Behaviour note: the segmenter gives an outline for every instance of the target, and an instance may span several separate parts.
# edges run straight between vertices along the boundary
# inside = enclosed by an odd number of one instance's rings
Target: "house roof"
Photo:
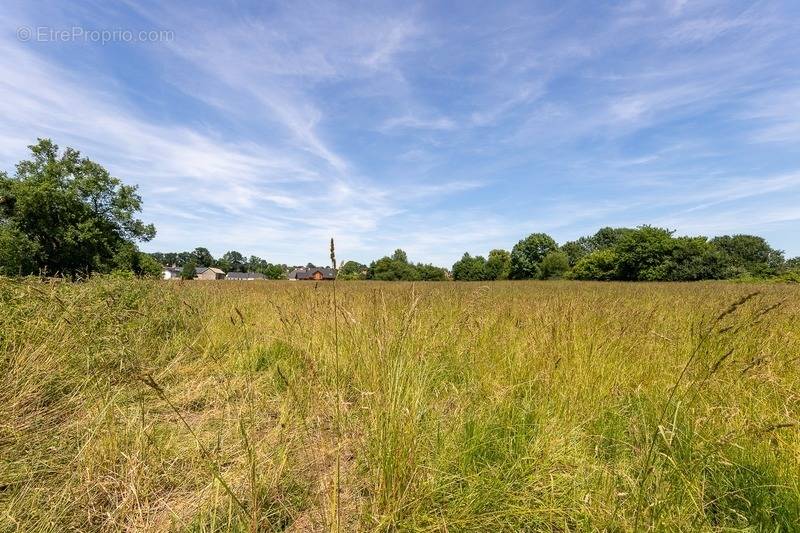
[[[289,279],[293,279],[304,280],[313,278],[314,274],[318,272],[322,274],[323,279],[334,279],[336,276],[336,269],[328,267],[317,267],[313,268],[298,268],[289,273]]]
[[[195,270],[195,274],[198,275],[202,274],[209,270],[216,274],[225,274],[225,272],[220,269],[213,267],[197,267]]]

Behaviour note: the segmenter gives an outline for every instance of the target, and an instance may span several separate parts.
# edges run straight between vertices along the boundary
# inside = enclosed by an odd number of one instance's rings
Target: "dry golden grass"
[[[422,283],[338,282],[338,374],[331,284],[272,282],[149,282],[108,278],[82,284],[0,281],[0,531],[98,530],[311,531],[340,530],[531,531],[797,530],[800,517],[800,287],[721,283],[673,284],[613,284],[565,282]],[[340,493],[334,495],[339,461]]]

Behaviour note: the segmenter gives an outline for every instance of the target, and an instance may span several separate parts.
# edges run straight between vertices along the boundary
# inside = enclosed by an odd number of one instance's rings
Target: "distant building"
[[[181,273],[182,269],[178,267],[174,266],[164,267],[162,271],[162,275],[163,279],[168,280],[175,280],[181,278]]]
[[[197,267],[195,270],[195,279],[202,280],[220,280],[225,279],[225,272],[217,268],[211,267]]]
[[[264,274],[257,272],[229,272],[225,277],[226,280],[236,280],[240,281],[257,280],[262,280],[267,278]]]
[[[315,267],[313,268],[303,267],[301,268],[296,268],[289,273],[288,278],[290,281],[305,280],[319,281],[334,280],[336,277],[336,270],[328,267]]]

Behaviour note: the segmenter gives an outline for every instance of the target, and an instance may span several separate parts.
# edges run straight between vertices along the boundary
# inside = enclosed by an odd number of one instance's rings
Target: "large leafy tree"
[[[680,237],[673,240],[669,256],[664,262],[659,279],[671,281],[694,281],[708,279],[719,279],[725,277],[726,271],[724,262],[726,258],[704,237]]]
[[[540,275],[541,279],[553,279],[562,278],[569,269],[570,265],[568,255],[561,251],[554,251],[547,254],[542,260],[540,267]]]
[[[535,233],[519,241],[513,248],[511,253],[510,272],[510,277],[514,279],[535,279],[541,277],[540,267],[541,261],[551,252],[558,251],[558,246],[554,239],[548,235],[543,233]]]
[[[371,263],[367,275],[368,279],[387,281],[417,281],[421,278],[420,273],[414,265],[408,262],[407,255],[403,250],[397,248],[391,257],[387,256]]]
[[[213,266],[215,262],[214,258],[208,249],[204,247],[197,247],[191,254],[191,258],[197,266],[208,267]]]
[[[486,259],[482,256],[477,256],[473,257],[469,253],[465,253],[460,260],[452,265],[453,278],[457,281],[481,281],[489,279],[487,273],[486,265],[487,265]]]
[[[623,280],[662,281],[692,281],[704,279],[716,279],[724,277],[724,256],[704,237],[673,237],[670,230],[648,226],[642,226],[624,234],[613,248],[617,255],[616,275]]]
[[[623,280],[653,281],[666,279],[666,275],[671,267],[669,263],[675,246],[675,241],[670,230],[645,225],[623,235],[614,248],[617,256],[617,275]]]
[[[164,253],[162,252],[154,252],[150,254],[153,259],[162,265],[169,266],[182,266],[185,261],[181,259],[181,254],[173,252]]]
[[[287,267],[283,265],[269,263],[265,263],[267,264],[261,269],[255,271],[263,273],[268,279],[285,279],[287,272]]]
[[[150,254],[140,252],[134,244],[129,243],[120,247],[112,261],[112,265],[114,273],[128,273],[143,277],[160,277],[162,272],[162,265]]]
[[[59,274],[73,277],[99,272],[107,272],[118,266],[114,260],[123,248],[137,241],[148,241],[156,235],[154,226],[141,221],[137,216],[141,209],[141,199],[135,186],[125,185],[100,165],[83,156],[76,150],[68,148],[62,152],[50,139],[39,139],[37,144],[30,146],[31,158],[18,163],[13,178],[0,172],[0,274]]]
[[[181,279],[188,280],[193,279],[195,275],[196,271],[196,263],[194,259],[189,259],[183,266],[180,275]]]
[[[603,250],[612,249],[620,240],[625,235],[635,230],[630,228],[620,227],[622,228],[604,227],[591,236],[584,236],[574,241],[570,241],[561,246],[560,250],[568,256],[570,265],[574,265],[581,259],[595,252]]]
[[[9,224],[0,223],[0,275],[20,275],[29,274],[37,271],[39,267],[39,263],[40,248],[35,241],[31,240],[23,232]]]
[[[222,255],[222,259],[227,266],[229,270],[236,271],[243,271],[246,261],[244,256],[240,252],[236,251],[229,251]]]
[[[391,257],[392,260],[397,261],[403,263],[409,263],[407,254],[404,250],[400,249],[396,249]]]
[[[419,279],[422,281],[447,281],[447,273],[443,268],[430,264],[417,263],[415,267],[418,273]]]
[[[337,275],[337,279],[346,280],[361,280],[366,279],[367,266],[356,261],[349,260],[343,263],[340,268]]]
[[[265,260],[255,255],[251,255],[248,260],[246,264],[246,270],[254,272],[261,272],[269,263]]]
[[[368,279],[387,281],[415,281],[419,280],[419,274],[412,264],[400,262],[389,257],[385,257],[371,263],[368,272]]]
[[[273,264],[257,256],[251,255],[249,259],[244,266],[248,271],[263,273],[268,279],[281,279],[285,278],[287,269],[286,265]]]
[[[596,280],[607,281],[615,279],[617,276],[616,272],[618,259],[617,255],[613,248],[609,248],[593,252],[580,258],[567,275],[571,278],[579,280]]]
[[[783,253],[770,247],[766,240],[762,237],[750,235],[729,235],[716,237],[709,242],[724,255],[728,271],[726,276],[733,277],[744,275],[759,276],[767,276],[776,274],[780,269],[784,261]]]
[[[493,280],[507,280],[510,274],[511,259],[511,255],[508,251],[501,249],[492,249],[489,254],[486,263],[486,270],[487,278]]]
[[[593,235],[587,238],[586,245],[590,252],[612,248],[617,245],[624,236],[629,234],[635,230],[631,228],[622,227],[618,228],[608,227],[604,227],[600,229]]]

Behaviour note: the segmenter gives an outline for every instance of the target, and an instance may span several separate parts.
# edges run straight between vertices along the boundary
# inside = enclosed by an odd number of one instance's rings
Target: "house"
[[[303,280],[323,281],[330,280],[334,280],[336,277],[336,269],[325,267],[301,267],[293,270],[288,274],[288,279],[292,281]]]
[[[229,272],[225,277],[226,280],[238,280],[242,281],[253,280],[262,280],[267,278],[264,274],[257,272]]]
[[[166,280],[175,280],[181,278],[181,273],[182,269],[178,267],[174,266],[170,266],[162,268],[162,278]]]
[[[197,267],[195,271],[195,279],[202,280],[218,280],[225,279],[225,272],[217,268],[211,267]]]

